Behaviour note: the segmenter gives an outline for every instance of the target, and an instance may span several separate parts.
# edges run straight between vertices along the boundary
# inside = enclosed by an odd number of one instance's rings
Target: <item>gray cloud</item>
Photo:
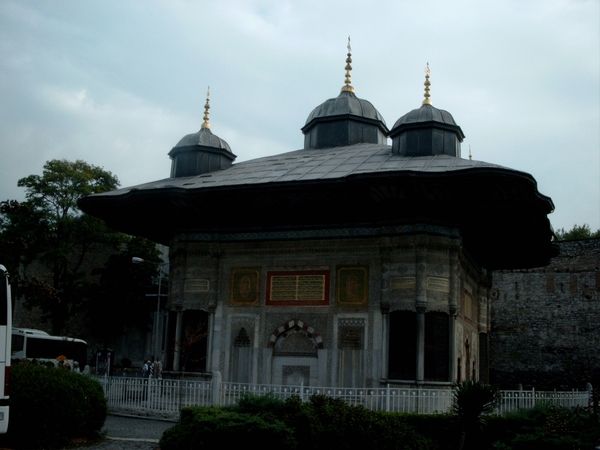
[[[124,187],[169,176],[168,152],[183,135],[197,131],[201,122],[206,88],[211,85],[211,122],[213,132],[228,141],[240,161],[301,148],[303,140],[300,130],[313,107],[336,95],[343,83],[347,35],[351,35],[353,52],[352,81],[358,96],[372,101],[391,127],[400,116],[420,105],[423,93],[423,67],[430,61],[433,105],[451,112],[468,137],[463,144],[463,158],[471,148],[474,158],[529,172],[538,180],[540,192],[553,198],[557,211],[550,217],[555,227],[571,228],[573,224],[589,223],[594,230],[600,228],[600,33],[598,1],[526,0],[392,2],[244,0],[216,1],[45,2],[4,0],[0,5],[0,199],[24,198],[16,180],[32,173],[40,173],[45,161],[52,158],[83,159],[115,173]]]

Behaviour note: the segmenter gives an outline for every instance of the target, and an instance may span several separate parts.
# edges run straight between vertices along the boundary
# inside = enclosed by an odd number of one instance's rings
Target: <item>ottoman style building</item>
[[[304,149],[235,164],[230,145],[210,131],[208,98],[201,131],[186,136],[169,152],[172,162],[170,178],[83,198],[79,206],[120,231],[149,238],[170,247],[169,316],[162,353],[167,369],[210,373],[220,372],[223,380],[253,383],[359,387],[378,386],[382,383],[439,386],[466,379],[488,379],[491,270],[545,266],[556,252],[551,242],[552,232],[547,216],[554,209],[551,199],[539,193],[532,175],[488,163],[461,158],[460,144],[465,136],[450,114],[431,105],[427,67],[424,104],[399,118],[390,131],[373,104],[357,97],[351,84],[351,55],[349,46],[345,83],[339,95],[314,108],[303,127]]]

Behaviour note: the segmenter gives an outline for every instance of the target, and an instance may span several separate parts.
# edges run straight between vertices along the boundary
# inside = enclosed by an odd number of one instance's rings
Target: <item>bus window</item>
[[[14,355],[23,351],[25,338],[21,335],[16,335],[12,334],[11,354],[15,357]]]

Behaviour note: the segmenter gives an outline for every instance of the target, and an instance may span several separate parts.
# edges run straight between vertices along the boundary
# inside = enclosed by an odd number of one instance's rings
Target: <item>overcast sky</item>
[[[550,219],[555,229],[586,223],[595,230],[600,228],[600,2],[596,0],[460,0],[446,1],[338,0],[124,1],[50,1],[0,0],[0,200],[25,198],[23,189],[16,186],[19,178],[40,173],[45,162],[51,159],[83,160],[114,173],[124,187],[165,178],[170,174],[169,150],[185,135],[199,130],[208,85],[211,93],[210,130],[230,144],[238,162],[303,148],[303,136],[300,130],[311,110],[329,98],[336,97],[344,82],[347,38],[351,36],[353,66],[352,81],[358,97],[369,100],[384,117],[389,128],[404,114],[420,106],[423,96],[424,69],[428,61],[431,69],[431,99],[435,107],[449,111],[466,135],[461,152],[466,159],[470,147],[473,158],[527,172],[537,179],[539,192],[552,198],[556,208]]]

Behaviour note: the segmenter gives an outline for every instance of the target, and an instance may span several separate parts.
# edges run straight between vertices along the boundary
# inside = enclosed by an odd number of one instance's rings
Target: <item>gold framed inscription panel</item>
[[[314,270],[310,271],[275,271],[267,273],[266,304],[273,306],[323,306],[329,304],[329,286],[330,272],[326,270]]]
[[[365,307],[368,305],[369,277],[369,272],[368,267],[362,266],[356,266],[350,267],[345,266],[337,268],[336,300],[337,306],[358,307]]]
[[[231,281],[229,305],[232,306],[259,306],[259,292],[260,270],[259,268],[232,268],[230,276]]]

